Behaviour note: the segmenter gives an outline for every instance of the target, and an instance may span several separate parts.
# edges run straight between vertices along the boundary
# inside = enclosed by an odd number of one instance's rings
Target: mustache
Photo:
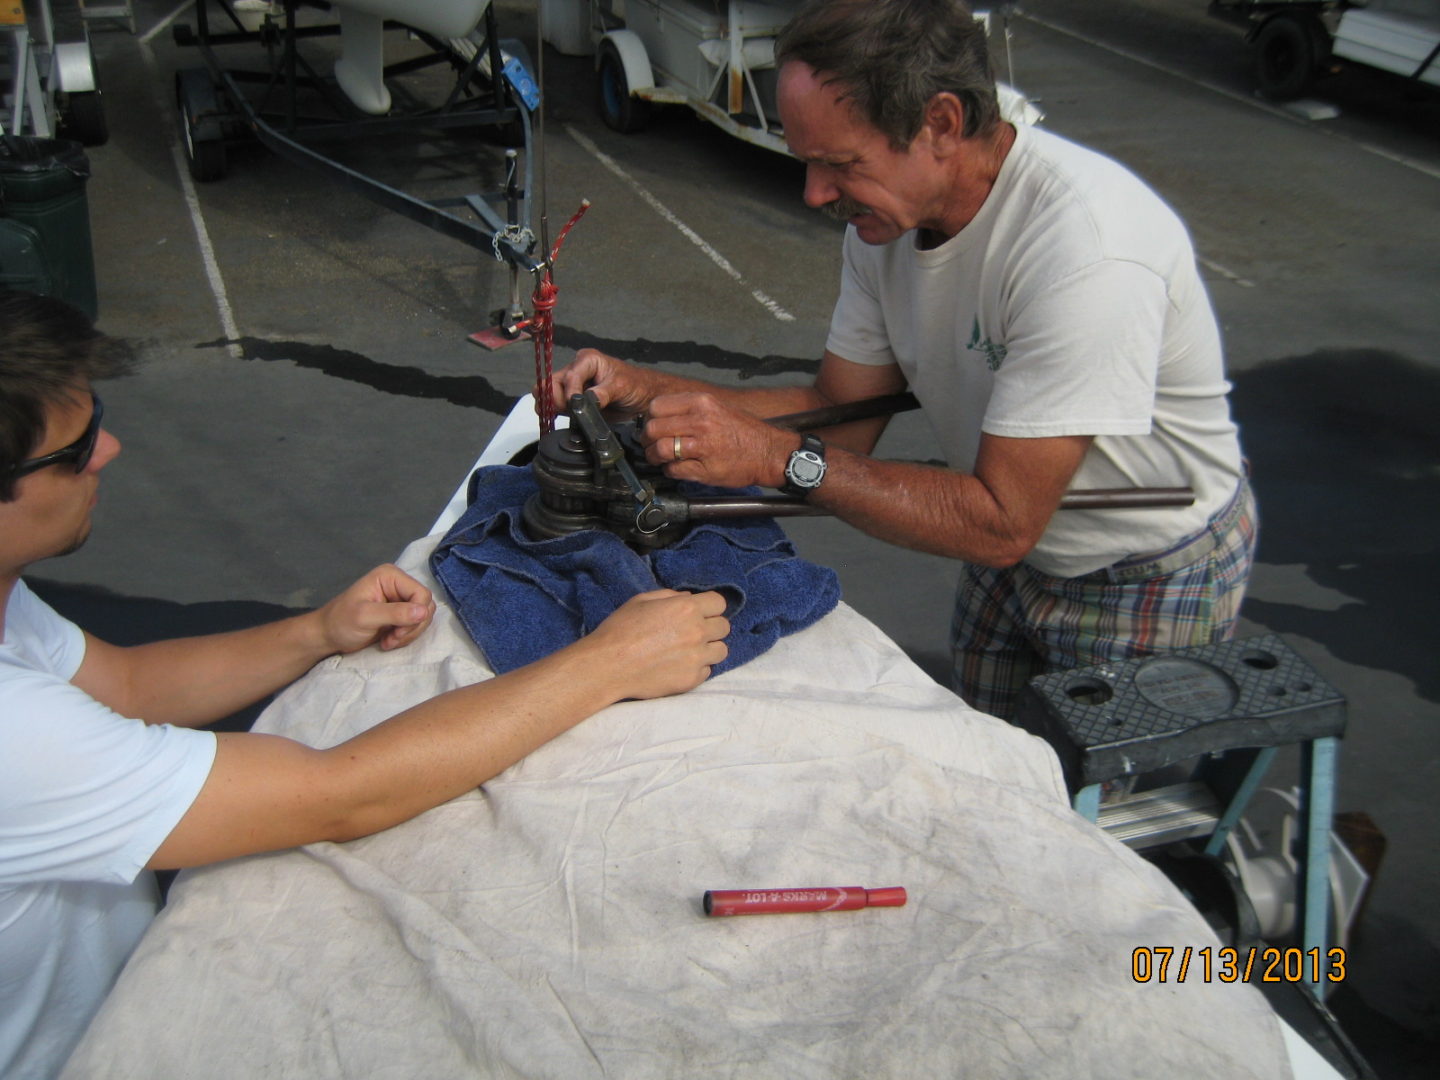
[[[821,213],[833,220],[846,222],[855,217],[872,212],[869,207],[844,195],[818,208]]]

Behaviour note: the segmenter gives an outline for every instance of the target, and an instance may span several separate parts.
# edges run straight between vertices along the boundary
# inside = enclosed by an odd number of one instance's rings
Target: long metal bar
[[[708,520],[759,515],[780,517],[829,516],[832,512],[795,496],[785,495],[740,496],[693,496],[689,499],[691,520]],[[1158,489],[1078,489],[1062,495],[1059,510],[1078,510],[1147,508],[1191,505],[1194,501],[1193,489],[1187,488]]]
[[[790,495],[738,495],[734,496],[704,496],[692,497],[689,501],[689,519],[696,521],[703,521],[756,516],[787,517],[814,516],[829,516],[830,512]]]
[[[767,423],[784,429],[803,432],[913,410],[921,407],[918,400],[910,391],[896,394],[880,396],[769,418]],[[1155,488],[1080,489],[1069,492],[1062,498],[1060,509],[1101,509],[1183,507],[1193,505],[1195,496],[1191,487]]]
[[[918,400],[911,392],[895,394],[863,399],[807,411],[767,418],[767,423],[787,430],[800,431],[812,431],[845,423],[919,409],[920,404]]]
[[[1062,497],[1059,509],[1064,510],[1087,509],[1128,509],[1139,508],[1184,507],[1193,505],[1196,496],[1191,487],[1162,488],[1077,489],[1068,492]]]

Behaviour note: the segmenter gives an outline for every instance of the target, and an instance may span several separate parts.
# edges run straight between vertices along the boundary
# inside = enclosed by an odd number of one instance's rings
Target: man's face
[[[76,473],[72,462],[44,467],[17,480],[11,502],[0,502],[0,571],[16,571],[40,559],[69,553],[79,548],[88,537],[91,527],[91,514],[98,497],[99,472],[119,453],[120,442],[102,427],[98,435],[90,461],[82,472]],[[70,445],[83,435],[91,419],[93,408],[88,386],[78,386],[64,400],[50,408],[44,435],[29,457],[40,457]]]
[[[895,151],[888,138],[865,120],[835,86],[827,84],[805,63],[790,60],[781,70],[778,86],[778,107],[790,151],[808,166],[803,201],[855,226],[859,238],[869,244],[885,244],[921,225],[929,224],[941,195],[940,176],[918,137],[906,151]]]

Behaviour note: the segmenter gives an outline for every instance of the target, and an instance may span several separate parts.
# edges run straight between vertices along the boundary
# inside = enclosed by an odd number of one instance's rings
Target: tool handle
[[[907,411],[919,408],[919,401],[912,393],[902,392],[897,394],[868,398],[812,410],[769,418],[766,422],[782,429],[804,432],[816,430],[844,423]]]
[[[1061,500],[1059,509],[1118,509],[1172,507],[1188,507],[1195,503],[1195,491],[1189,487],[1164,488],[1077,489],[1067,492]]]

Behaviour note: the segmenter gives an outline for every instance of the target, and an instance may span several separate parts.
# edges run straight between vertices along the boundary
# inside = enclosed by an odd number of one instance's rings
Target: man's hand
[[[743,411],[729,407],[709,393],[682,393],[657,396],[651,402],[643,435],[647,460],[663,467],[666,475],[675,479],[695,481],[725,488],[737,488],[755,484],[777,488],[783,484],[790,454],[801,446],[800,436],[768,424]]]
[[[724,660],[729,651],[723,640],[731,628],[723,614],[727,603],[716,591],[694,594],[665,589],[639,594],[621,606],[579,644],[593,652],[596,678],[613,675],[619,698],[646,699],[686,692],[709,677],[712,666]]]
[[[117,712],[153,723],[198,726],[220,719],[293,681],[320,660],[333,654],[355,652],[377,641],[382,649],[394,649],[412,641],[429,623],[436,607],[429,590],[395,566],[379,566],[320,609],[268,624],[233,632],[118,647],[86,634],[86,656],[71,682]]]
[[[557,411],[566,411],[571,396],[592,388],[601,407],[626,417],[644,410],[658,390],[659,373],[641,369],[592,348],[578,350],[575,360],[571,364],[552,375],[549,389]],[[537,402],[542,398],[538,386],[535,392]]]
[[[435,611],[435,602],[429,590],[397,567],[387,564],[376,568],[315,612],[327,655],[355,652],[377,642],[382,650],[391,650],[409,644],[427,627]]]

